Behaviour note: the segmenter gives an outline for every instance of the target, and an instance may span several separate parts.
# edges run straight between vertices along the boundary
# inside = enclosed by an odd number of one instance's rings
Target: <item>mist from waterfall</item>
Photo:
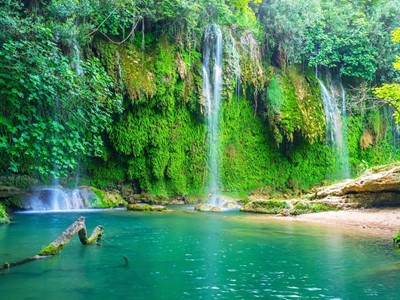
[[[319,77],[316,70],[316,77],[320,85],[321,93],[324,106],[324,110],[326,121],[326,139],[338,153],[338,168],[340,171],[342,179],[350,178],[349,157],[348,153],[347,132],[347,128],[346,119],[347,115],[346,110],[346,95],[345,90],[340,79],[338,80],[333,80],[330,72],[326,71],[326,83],[328,87],[325,84]]]
[[[206,28],[204,40],[203,57],[202,71],[203,75],[203,95],[205,102],[208,126],[208,132],[207,136],[208,142],[208,168],[209,172],[208,177],[207,189],[210,204],[217,206],[221,205],[220,200],[221,185],[220,178],[219,132],[219,125],[222,84],[222,34],[220,28],[215,23]]]

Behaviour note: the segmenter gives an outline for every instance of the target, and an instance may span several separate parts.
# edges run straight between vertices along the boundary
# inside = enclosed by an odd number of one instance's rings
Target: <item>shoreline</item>
[[[349,227],[367,231],[367,232],[392,239],[395,234],[397,233],[400,228],[400,208],[373,208],[369,209],[357,209],[333,211],[306,214],[297,216],[275,217],[280,220],[296,221],[301,222],[308,222],[333,225],[343,227]]]

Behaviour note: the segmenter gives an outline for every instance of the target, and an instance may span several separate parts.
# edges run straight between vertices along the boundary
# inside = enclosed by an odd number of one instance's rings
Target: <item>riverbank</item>
[[[297,216],[279,217],[276,218],[302,222],[311,222],[323,224],[329,224],[337,226],[344,226],[358,228],[384,237],[391,238],[395,235],[400,228],[400,208],[373,208],[369,209],[357,209],[333,211],[306,214]]]

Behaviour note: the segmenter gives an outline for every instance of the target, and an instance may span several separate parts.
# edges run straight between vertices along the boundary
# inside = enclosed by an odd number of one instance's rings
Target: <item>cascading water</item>
[[[326,81],[329,86],[329,90],[318,76],[318,72],[316,70],[316,77],[320,85],[322,97],[324,105],[324,109],[326,120],[326,135],[327,141],[331,143],[338,153],[339,166],[342,178],[350,178],[349,163],[347,142],[346,109],[346,104],[345,100],[346,96],[344,87],[340,81],[334,82],[329,72],[326,73]],[[340,111],[339,106],[340,106],[342,111]]]
[[[222,83],[222,34],[220,28],[215,24],[208,26],[205,32],[202,69],[203,73],[203,95],[206,100],[206,109],[208,124],[208,161],[209,173],[208,186],[207,186],[211,204],[217,206],[221,205],[220,200],[220,173],[219,150],[219,123]]]
[[[70,210],[83,209],[87,208],[87,201],[85,196],[82,191],[78,189],[68,190],[63,189],[56,187],[46,187],[42,188],[38,188],[34,189],[32,193],[25,199],[24,204],[24,208],[29,210],[36,211],[61,211]]]

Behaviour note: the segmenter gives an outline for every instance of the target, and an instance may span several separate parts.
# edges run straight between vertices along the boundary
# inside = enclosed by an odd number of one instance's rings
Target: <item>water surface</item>
[[[211,214],[180,211],[169,213],[141,213],[122,211],[103,211],[97,212],[29,214],[16,214],[11,225],[0,226],[0,262],[12,261],[31,256],[53,240],[80,215],[84,215],[89,232],[98,224],[105,226],[104,239],[101,246],[82,246],[76,236],[58,256],[16,267],[0,273],[0,294],[2,299],[251,299],[256,298],[279,299],[397,299],[400,279],[400,253],[395,250],[389,241],[330,226],[271,220],[261,222],[244,214],[234,213]]]

